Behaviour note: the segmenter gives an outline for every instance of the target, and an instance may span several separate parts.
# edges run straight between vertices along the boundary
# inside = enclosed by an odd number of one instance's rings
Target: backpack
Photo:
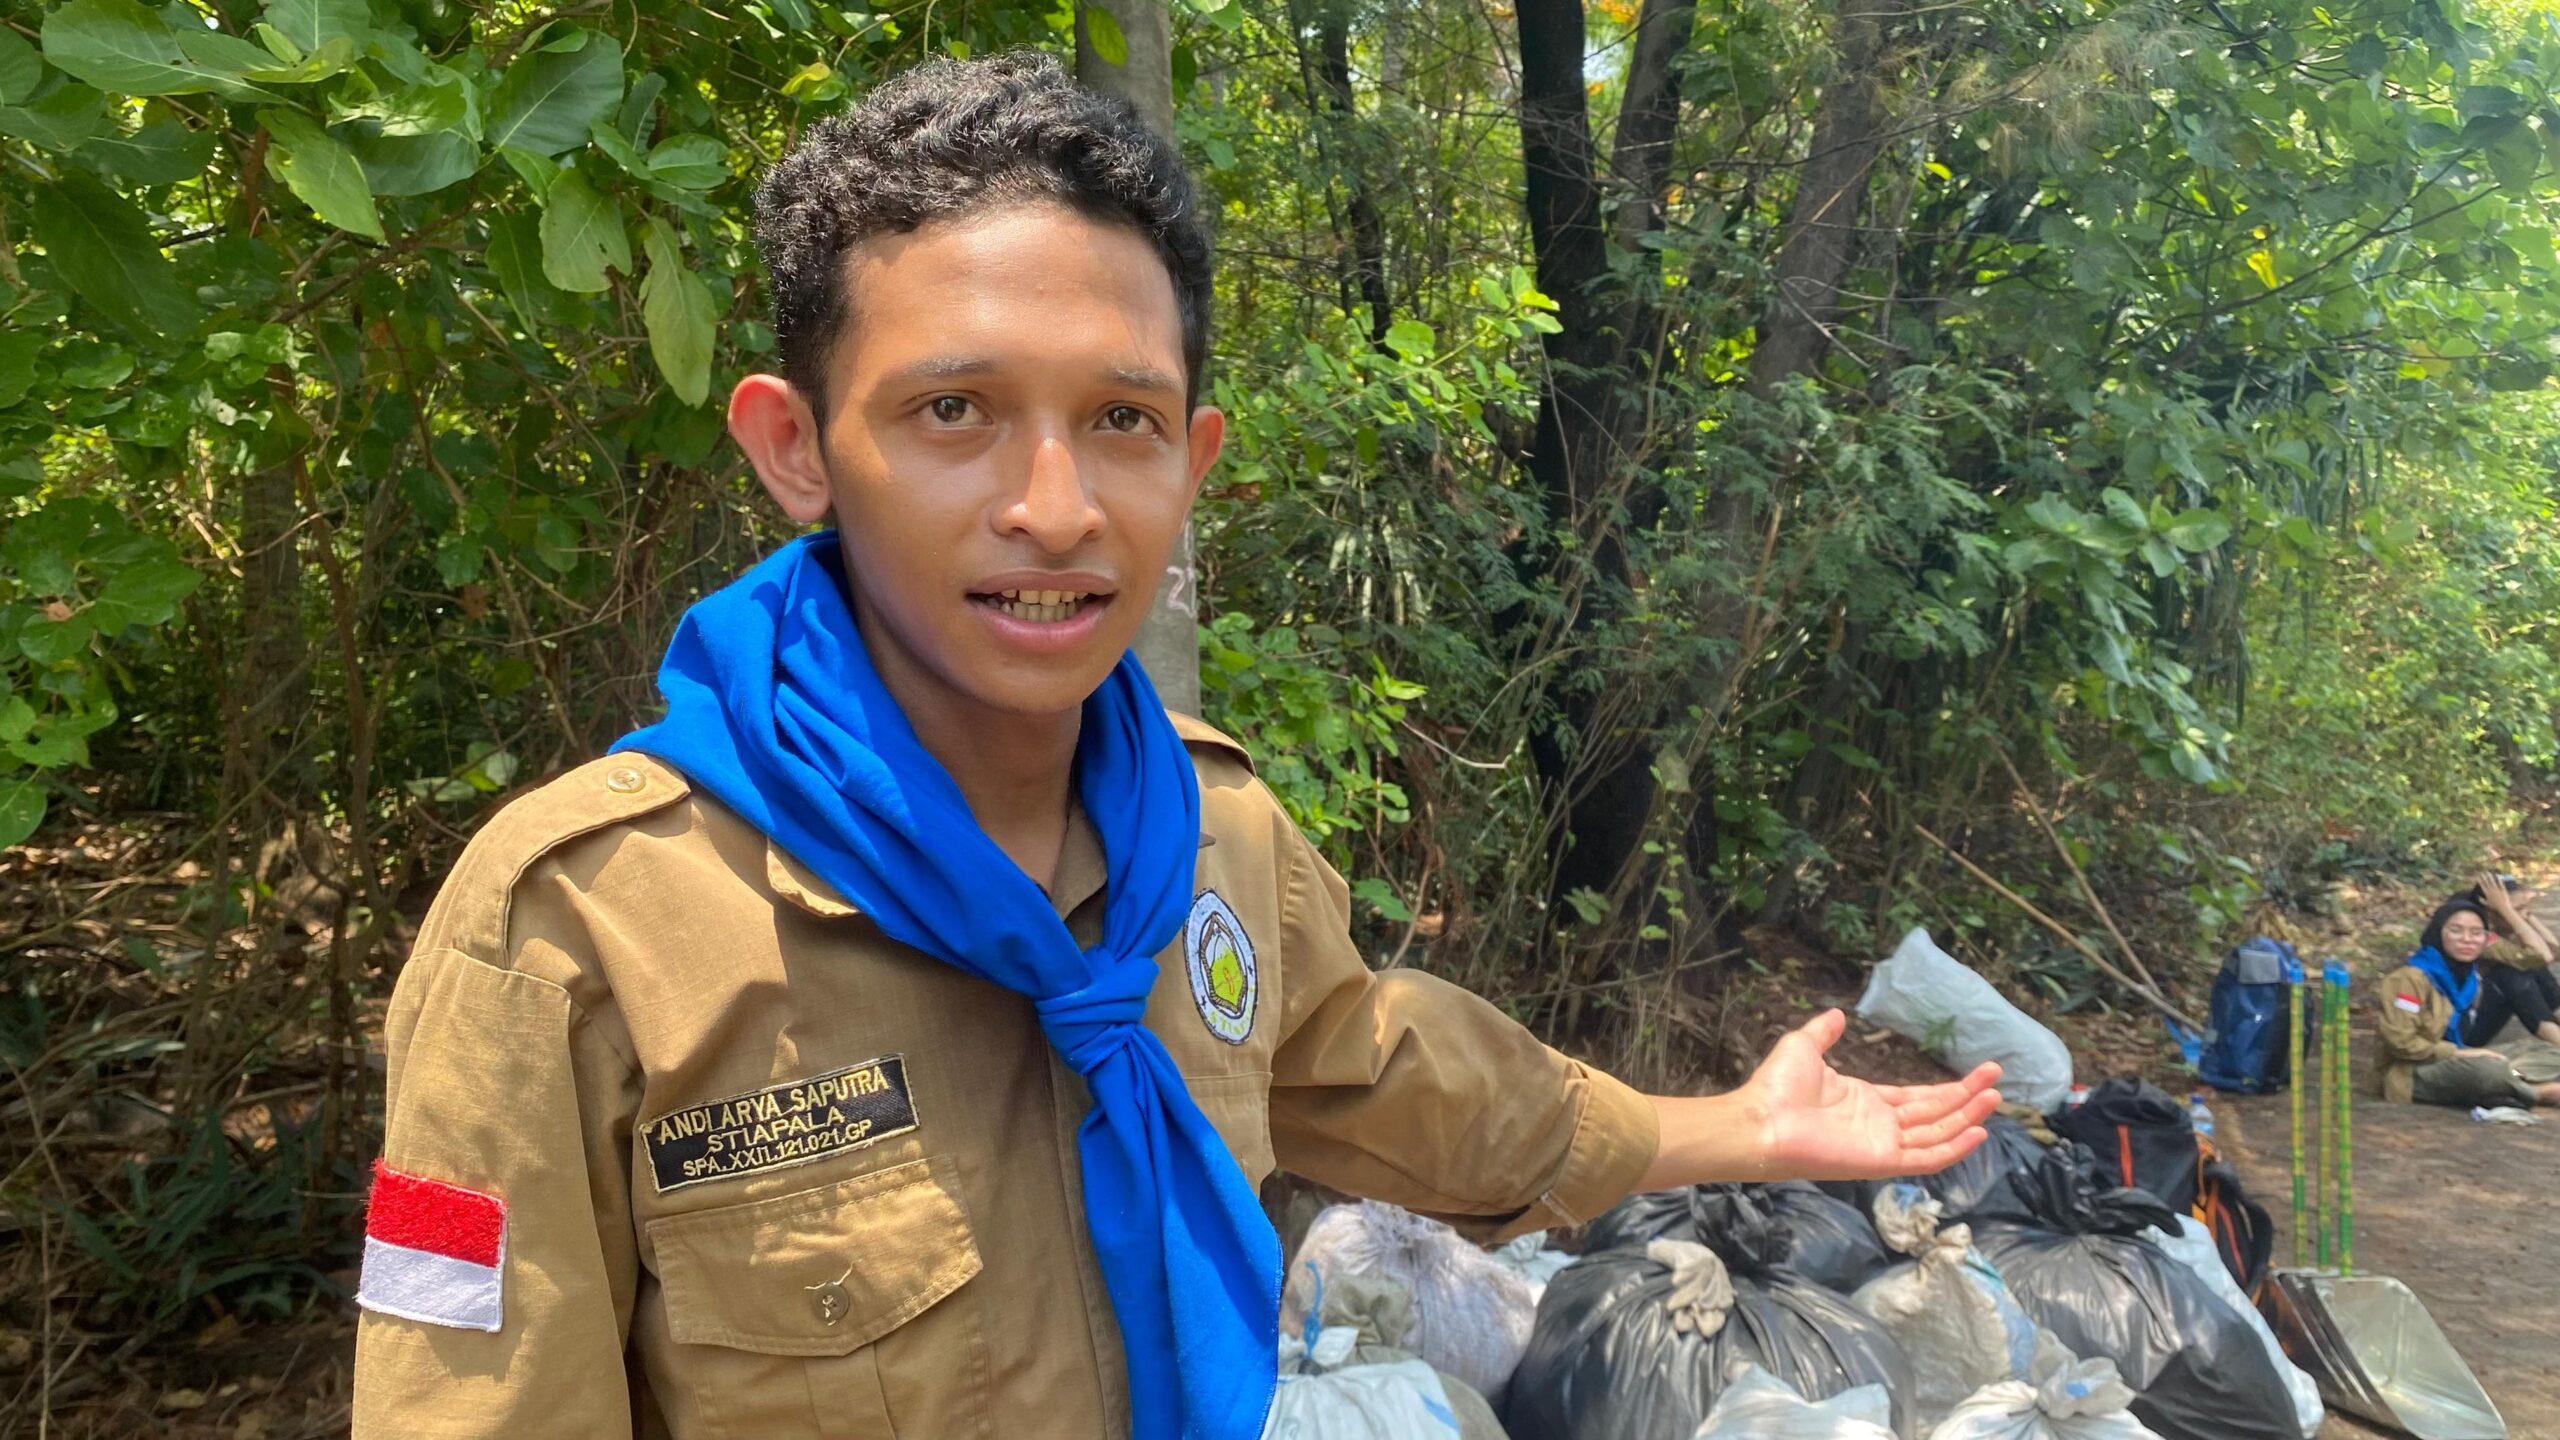
[[[2290,943],[2259,936],[2239,946],[2227,957],[2213,984],[2202,1051],[2194,1063],[2201,1078],[2216,1090],[2254,1094],[2282,1089],[2288,1083],[2290,1018],[2286,979],[2301,976],[2300,960]]]
[[[2273,1257],[2274,1233],[2268,1211],[2248,1195],[2234,1167],[2220,1159],[2211,1139],[2199,1138],[2199,1194],[2192,1213],[2210,1229],[2216,1252],[2240,1288],[2254,1302],[2258,1300]]]
[[[2095,1087],[2083,1103],[2050,1117],[2049,1123],[2058,1136],[2084,1144],[2095,1154],[2110,1183],[2144,1190],[2176,1212],[2192,1212],[2200,1189],[2198,1141],[2187,1105],[2148,1081],[2118,1076]]]

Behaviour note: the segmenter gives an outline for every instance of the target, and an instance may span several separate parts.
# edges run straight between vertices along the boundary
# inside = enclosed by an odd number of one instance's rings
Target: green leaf
[[[1082,8],[1087,40],[1096,56],[1114,67],[1125,67],[1128,62],[1128,50],[1126,38],[1115,16],[1101,4],[1087,2]]]
[[[653,216],[644,224],[643,239],[650,267],[641,285],[644,319],[656,365],[678,397],[688,405],[702,405],[709,392],[711,354],[719,306],[709,288],[686,268],[675,232],[662,220]]]
[[[93,140],[78,151],[79,160],[121,178],[147,185],[173,184],[198,177],[211,162],[216,141],[212,131],[192,129],[179,120],[159,120],[130,135],[110,134]]]
[[[58,152],[73,152],[109,126],[104,96],[87,85],[67,84],[29,106],[0,105],[0,131]]]
[[[369,3],[365,0],[268,0],[263,19],[305,55],[319,50],[331,40],[342,39],[360,41],[372,35]]]
[[[262,110],[258,117],[271,136],[267,157],[268,169],[279,177],[327,224],[379,240],[384,236],[372,191],[356,155],[307,116],[288,110]]]
[[[653,177],[648,160],[618,128],[601,120],[590,125],[590,137],[598,149],[622,169],[636,178],[645,180]]]
[[[26,626],[18,636],[19,648],[23,654],[40,665],[58,664],[85,653],[94,637],[94,626],[85,612],[74,612],[66,619],[55,621],[40,619]]]
[[[2500,186],[2509,190],[2522,192],[2528,190],[2542,166],[2543,157],[2541,141],[2530,127],[2518,121],[2487,147],[2485,156],[2488,167]]]
[[[2231,523],[2220,511],[2211,509],[2194,509],[2181,514],[2162,530],[2164,537],[2185,551],[2200,552],[2217,548],[2230,538],[2232,531]]]
[[[417,136],[453,132],[477,142],[481,131],[478,102],[468,81],[458,73],[437,65],[426,80],[372,93],[358,101],[332,100],[332,121],[372,121],[375,133],[386,136]]]
[[[16,846],[31,836],[41,823],[46,811],[46,788],[37,772],[19,772],[0,776],[0,847]]]
[[[555,315],[560,293],[543,276],[536,216],[520,212],[492,216],[486,257],[491,271],[529,331],[537,328],[543,321]]]
[[[0,331],[0,410],[16,405],[33,385],[36,377],[35,362],[48,340],[47,336],[32,330]]]
[[[629,273],[631,266],[629,240],[617,203],[597,194],[580,174],[568,170],[554,183],[546,199],[540,227],[543,275],[555,286],[568,292],[595,293],[609,288],[608,269]]]
[[[1356,881],[1349,887],[1353,897],[1371,906],[1390,922],[1405,923],[1414,920],[1414,914],[1386,882],[1373,876]]]
[[[491,148],[511,146],[548,156],[563,153],[588,143],[591,124],[612,116],[622,95],[623,79],[620,51],[602,37],[595,37],[570,53],[546,49],[517,60],[508,68],[490,97],[486,136]]]
[[[58,68],[101,89],[134,97],[212,92],[234,100],[270,100],[277,98],[247,81],[246,76],[274,67],[274,56],[247,40],[193,26],[175,30],[160,16],[132,0],[74,0],[47,15],[41,31],[45,58]]]
[[[1397,321],[1389,327],[1384,337],[1385,344],[1399,356],[1409,361],[1427,360],[1436,349],[1436,336],[1431,326],[1417,320],[1405,319]]]
[[[465,134],[449,131],[436,134],[360,136],[351,139],[350,146],[376,196],[395,197],[429,194],[476,174],[482,158],[478,147]]]
[[[178,603],[202,584],[205,575],[171,553],[129,564],[113,573],[86,613],[101,634],[112,635],[131,625],[155,626],[165,624],[175,616]]]
[[[681,189],[699,191],[713,189],[728,178],[726,146],[713,136],[698,134],[684,134],[670,137],[648,152],[647,165],[653,178]]]
[[[197,302],[180,283],[174,266],[162,252],[143,214],[114,190],[88,176],[66,175],[59,183],[35,190],[31,216],[35,237],[44,246],[57,274],[81,297],[118,324],[139,336],[191,332],[197,320]]]
[[[14,31],[0,27],[0,104],[16,106],[34,93],[42,78],[42,61],[36,50]]]

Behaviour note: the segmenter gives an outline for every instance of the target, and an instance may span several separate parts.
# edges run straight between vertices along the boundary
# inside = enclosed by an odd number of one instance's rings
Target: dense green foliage
[[[2004,755],[2062,807],[2075,850],[2170,950],[2225,944],[2263,891],[2299,899],[2348,867],[2460,861],[2560,765],[2560,351],[2560,23],[2546,4],[2466,13],[2452,0],[1888,4],[1861,39],[1828,7],[1567,1],[1604,149],[1623,92],[1646,85],[1638,20],[1672,36],[1659,186],[1598,166],[1610,240],[1583,294],[1543,294],[1524,197],[1520,24],[1560,12],[1403,0],[1185,0],[1172,67],[1179,133],[1221,208],[1214,395],[1233,432],[1201,507],[1204,695],[1354,881],[1379,950],[1471,980],[1558,1031],[1620,1014],[1610,986],[1703,969],[1750,918],[1805,921],[1852,951],[1915,919],[2000,939],[2018,931],[1911,835],[1915,820],[2033,870],[2052,861],[2019,827]],[[453,0],[15,0],[0,16],[0,845],[16,844],[0,1053],[15,1084],[0,1203],[88,1258],[80,1298],[141,1322],[219,1304],[290,1306],[367,1150],[365,1024],[439,870],[500,794],[593,753],[649,710],[651,666],[680,609],[781,535],[721,432],[726,386],[772,349],[743,214],[754,179],[804,121],[924,53],[1068,43],[1068,0],[847,8],[811,0],[470,7]],[[1875,156],[1849,192],[1846,266],[1821,301],[1810,363],[1755,374],[1768,339],[1816,312],[1775,303],[1798,185],[1846,126]],[[1597,882],[1553,887],[1564,819],[1616,748],[1644,774],[1637,839]],[[1540,400],[1560,378],[1611,404],[1625,445],[1597,484],[1542,488]],[[80,843],[149,829],[160,908],[34,890]],[[1556,357],[1561,315],[1624,314],[1624,354],[1592,374]],[[43,1155],[77,1114],[125,1139],[96,1175]],[[1875,81],[1868,113],[1840,104],[1847,72]]]

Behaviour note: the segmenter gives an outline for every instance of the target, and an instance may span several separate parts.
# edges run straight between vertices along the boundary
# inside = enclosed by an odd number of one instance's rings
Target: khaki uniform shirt
[[[2405,1103],[2413,1099],[2414,1075],[2420,1065],[2453,1058],[2460,1047],[2444,1038],[2455,1013],[2452,999],[2442,994],[2422,970],[2406,965],[2386,976],[2378,987],[2382,1005],[2377,1030],[2376,1086],[2385,1099]],[[2403,1004],[2403,996],[2418,1003],[2414,1011]]]
[[[470,845],[430,914],[389,1009],[385,1166],[503,1200],[502,1321],[489,1333],[366,1311],[359,1327],[353,1433],[366,1437],[1119,1436],[1129,1428],[1120,1338],[1084,1220],[1076,1131],[1089,1106],[1082,1082],[1045,1041],[1028,1000],[890,939],[804,868],[663,764],[623,754],[575,770],[501,812]],[[1483,1240],[1587,1219],[1632,1188],[1658,1144],[1649,1102],[1547,1047],[1482,999],[1414,970],[1368,971],[1348,936],[1348,894],[1223,735],[1180,721],[1201,780],[1203,823],[1191,925],[1165,953],[1145,1018],[1252,1183],[1277,1167],[1440,1217]],[[1081,941],[1099,939],[1105,867],[1097,836],[1076,816],[1050,890]]]

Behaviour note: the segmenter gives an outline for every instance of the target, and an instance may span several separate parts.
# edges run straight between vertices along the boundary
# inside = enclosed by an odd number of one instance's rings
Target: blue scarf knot
[[[2477,1000],[2481,984],[2476,961],[2471,965],[2460,983],[2454,982],[2450,960],[2433,946],[2421,946],[2405,963],[2423,973],[2438,991],[2453,1002],[2453,1013],[2447,1025],[2444,1038],[2458,1045],[2462,1043],[2461,1027]]]
[[[661,758],[827,882],[891,938],[1030,999],[1046,1039],[1085,1081],[1092,1103],[1077,1133],[1088,1233],[1122,1332],[1135,1440],[1259,1440],[1276,1384],[1280,1247],[1250,1183],[1187,1089],[1161,1039],[1141,1024],[1159,970],[1153,957],[1181,933],[1191,904],[1200,830],[1198,781],[1187,751],[1134,655],[1126,655],[1084,706],[1075,761],[1077,791],[1104,844],[1107,879],[1102,943],[1079,947],[1045,892],[988,837],[877,674],[855,625],[834,532],[803,536],[686,611],[657,676],[668,715],[613,746]]]
[[[1081,989],[1036,999],[1034,1009],[1046,1037],[1073,1070],[1090,1080],[1096,1070],[1131,1049],[1156,978],[1154,965],[1099,966],[1094,981]]]

